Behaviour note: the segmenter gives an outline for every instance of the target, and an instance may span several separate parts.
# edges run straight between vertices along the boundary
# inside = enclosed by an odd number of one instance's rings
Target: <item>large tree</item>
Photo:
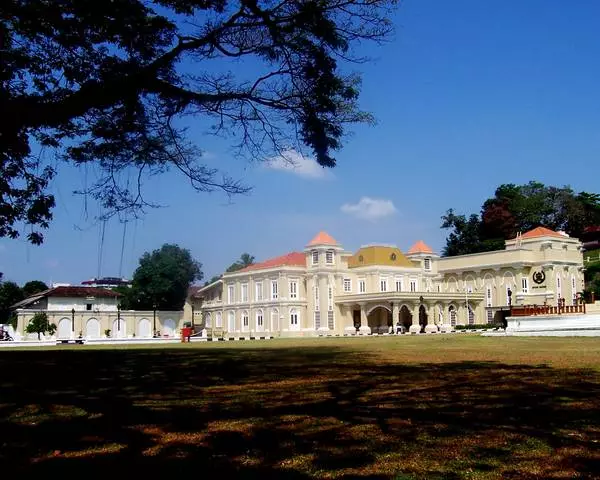
[[[333,153],[340,148],[348,123],[371,121],[371,117],[358,109],[359,77],[342,67],[349,61],[363,61],[352,48],[365,40],[384,41],[392,30],[389,14],[396,0],[86,0],[5,0],[0,5],[0,162],[3,174],[0,189],[0,236],[16,237],[25,230],[31,243],[43,242],[41,228],[48,228],[55,202],[48,185],[56,172],[56,162],[43,163],[40,147],[54,150],[62,159],[76,165],[92,165],[99,178],[81,191],[98,199],[108,215],[118,212],[136,213],[147,204],[140,189],[144,176],[158,174],[170,168],[181,171],[198,191],[222,190],[230,194],[244,192],[247,188],[200,161],[201,149],[186,133],[182,119],[196,118],[197,129],[232,138],[239,152],[257,160],[280,154],[286,149],[308,146],[321,166],[332,167],[337,163]]]
[[[189,250],[170,244],[165,244],[159,249],[155,250],[151,253],[144,253],[140,260],[139,265],[133,275],[131,289],[125,293],[129,308],[148,310],[155,308],[161,310],[180,310],[184,305],[190,285],[195,281],[202,279],[201,264],[194,260]]]
[[[43,282],[38,280],[34,280],[25,283],[22,288],[22,291],[25,298],[40,292],[47,290],[49,287]]]
[[[22,300],[24,297],[22,290],[15,282],[9,281],[5,281],[0,284],[0,323],[4,324],[10,322],[11,312],[10,307],[14,304]]]
[[[237,261],[236,261],[226,269],[226,272],[233,272],[238,271],[248,266],[253,264],[255,260],[255,257],[247,253],[243,253]]]
[[[442,228],[450,230],[443,253],[448,256],[502,249],[506,239],[514,238],[518,232],[525,232],[541,225],[554,230],[562,230],[572,236],[580,238],[586,226],[600,225],[600,195],[586,192],[575,193],[569,186],[561,187],[547,186],[538,182],[532,181],[524,185],[504,184],[497,188],[493,197],[488,199],[483,203],[480,214],[471,214],[468,219],[463,215],[456,214],[451,208],[442,218]]]

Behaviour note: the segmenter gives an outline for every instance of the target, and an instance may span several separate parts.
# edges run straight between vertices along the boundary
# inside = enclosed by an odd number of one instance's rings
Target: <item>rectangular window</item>
[[[425,258],[424,261],[424,269],[428,271],[431,270],[431,259],[429,258]]]
[[[335,329],[334,328],[334,314],[333,310],[329,310],[328,313],[328,328],[331,330]]]
[[[512,299],[511,300],[511,295],[509,295],[509,291],[511,291],[510,286],[507,286],[506,289],[506,305],[511,305]]]
[[[333,289],[330,285],[328,288],[328,310],[331,311],[333,310]]]
[[[229,304],[233,304],[235,300],[234,293],[234,285],[228,285],[228,302]]]
[[[528,293],[528,280],[525,276],[523,279],[522,277],[522,292],[524,293]]]
[[[273,280],[271,283],[271,298],[274,300],[278,298],[278,285],[277,280]]]
[[[315,250],[316,251],[312,251],[312,263],[313,265],[317,265],[319,262],[319,252]]]
[[[365,280],[359,280],[359,293],[365,293],[366,291],[366,284]]]
[[[262,282],[259,282],[255,284],[255,300],[258,301],[262,301],[263,299],[263,286]]]
[[[416,292],[417,290],[417,284],[416,280],[410,280],[410,292]]]
[[[315,311],[318,311],[320,307],[319,306],[319,290],[318,286],[315,286],[314,289],[314,295]]]
[[[315,329],[319,329],[321,325],[320,324],[320,311],[315,311],[314,313]]]
[[[290,299],[297,299],[298,297],[298,285],[297,281],[290,281],[289,284],[289,289]]]
[[[490,309],[488,309],[487,312],[487,322],[488,324],[492,324],[494,319],[494,314],[492,310]]]
[[[402,292],[403,290],[403,282],[401,278],[397,278],[395,281],[395,284],[396,292]]]
[[[333,264],[334,262],[334,252],[330,250],[326,252],[326,263],[329,264]]]
[[[492,305],[492,290],[490,286],[487,286],[486,289],[486,306],[491,307]]]
[[[88,303],[87,305],[86,303],[86,309],[87,311],[91,311],[92,309],[92,304]]]
[[[468,321],[469,325],[473,325],[475,322],[474,312],[470,305],[469,304],[468,311]]]
[[[387,285],[387,278],[380,278],[380,290],[381,292],[385,292],[388,290]]]
[[[352,284],[351,279],[347,278],[344,278],[343,281],[343,288],[345,293],[350,293],[352,290]]]
[[[245,283],[241,285],[241,301],[244,302],[248,302],[248,285],[249,284]]]

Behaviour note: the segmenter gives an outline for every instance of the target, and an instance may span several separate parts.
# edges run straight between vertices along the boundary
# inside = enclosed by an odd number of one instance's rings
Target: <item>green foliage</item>
[[[155,250],[151,253],[145,253],[141,258],[138,267],[133,276],[131,289],[127,294],[127,300],[134,309],[148,310],[156,309],[163,310],[180,310],[184,305],[189,287],[194,281],[202,279],[201,264],[193,259],[189,250],[170,244],[165,244],[159,249]]]
[[[211,279],[205,282],[204,285],[205,286],[213,283],[220,279],[223,276],[219,275],[214,275],[216,276],[211,277]]]
[[[34,280],[28,282],[23,285],[22,290],[25,299],[26,298],[35,294],[43,291],[48,290],[49,287],[43,282],[38,280]]]
[[[48,318],[47,314],[44,312],[39,312],[35,314],[26,328],[26,333],[37,333],[40,340],[41,334],[48,332],[51,336],[55,333],[57,328],[55,324],[50,324]]]
[[[10,307],[24,298],[21,288],[14,282],[10,281],[0,283],[0,323],[8,324],[11,313]]]
[[[524,232],[540,226],[544,226],[553,230],[563,230],[572,236],[580,238],[586,226],[600,225],[600,194],[581,192],[577,194],[568,186],[559,188],[532,181],[525,185],[503,184],[496,189],[494,197],[488,199],[483,203],[480,215],[471,214],[468,218],[464,215],[457,215],[451,208],[442,218],[442,228],[450,230],[443,253],[446,256],[451,256],[502,249],[506,239],[514,238],[518,232]]]
[[[454,326],[455,330],[470,330],[495,329],[500,327],[500,325],[495,323],[491,324],[474,324],[462,325],[458,325]]]
[[[235,262],[226,269],[226,272],[233,272],[238,271],[248,266],[253,264],[255,260],[255,257],[247,253],[243,253],[240,257],[240,259]]]
[[[120,294],[119,302],[121,310],[134,310],[136,306],[134,299],[134,294],[132,288],[128,286],[123,285],[121,286],[114,287],[110,289]]]
[[[181,125],[181,118],[194,118],[222,137],[230,139],[240,153],[251,159],[262,159],[277,155],[287,148],[307,145],[321,166],[335,167],[334,152],[340,149],[349,124],[372,121],[371,116],[358,108],[360,77],[348,74],[342,65],[353,59],[353,46],[366,41],[381,42],[393,31],[388,17],[397,0],[263,1],[120,0],[102,1],[60,0],[5,0],[1,8],[0,43],[2,47],[0,117],[0,163],[3,174],[0,196],[4,201],[0,214],[0,237],[16,237],[27,231],[29,241],[36,244],[43,242],[42,229],[48,228],[56,199],[47,189],[59,163],[46,167],[31,146],[40,145],[73,165],[92,164],[98,173],[97,181],[80,192],[97,199],[109,214],[142,212],[147,204],[140,190],[144,178],[173,169],[183,174],[197,191],[221,190],[230,195],[250,190],[216,169],[201,162],[202,152]],[[237,65],[252,62],[254,75],[236,75]],[[138,175],[138,181],[129,183],[131,169]]]

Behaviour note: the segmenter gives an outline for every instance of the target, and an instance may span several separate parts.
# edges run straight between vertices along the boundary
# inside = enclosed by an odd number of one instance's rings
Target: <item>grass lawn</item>
[[[318,339],[118,348],[72,346],[45,350],[0,350],[0,475],[72,475],[153,478],[285,478],[500,479],[547,479],[600,478],[600,339],[487,337],[463,334],[449,336]]]

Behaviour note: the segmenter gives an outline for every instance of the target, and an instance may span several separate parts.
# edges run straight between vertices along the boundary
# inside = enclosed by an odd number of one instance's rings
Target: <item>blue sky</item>
[[[324,173],[308,161],[294,171],[271,168],[259,163],[245,164],[232,156],[227,143],[219,143],[213,138],[195,138],[208,152],[210,161],[255,188],[251,194],[230,200],[222,194],[196,194],[182,179],[173,173],[147,183],[147,195],[166,207],[149,211],[143,219],[127,225],[122,275],[130,278],[142,253],[168,242],[187,247],[202,264],[206,279],[220,272],[246,251],[260,260],[303,248],[319,230],[326,230],[350,251],[365,243],[392,243],[405,250],[419,238],[440,252],[447,232],[440,229],[440,218],[449,207],[461,213],[478,212],[483,201],[502,183],[524,183],[533,180],[556,186],[570,185],[576,191],[599,192],[600,114],[600,37],[597,32],[600,3],[594,0],[567,2],[560,0],[405,0],[393,19],[396,26],[395,40],[382,47],[369,47],[367,52],[375,61],[358,67],[364,79],[360,106],[376,115],[377,126],[357,126],[338,155],[338,167]],[[33,279],[77,284],[98,274],[99,227],[86,219],[83,200],[70,194],[85,181],[81,173],[64,168],[53,187],[57,200],[55,219],[42,247],[28,246],[25,241],[0,239],[0,268],[5,278],[21,283]],[[100,275],[118,276],[124,227],[115,220],[107,223]],[[90,217],[95,206],[88,204]]]

